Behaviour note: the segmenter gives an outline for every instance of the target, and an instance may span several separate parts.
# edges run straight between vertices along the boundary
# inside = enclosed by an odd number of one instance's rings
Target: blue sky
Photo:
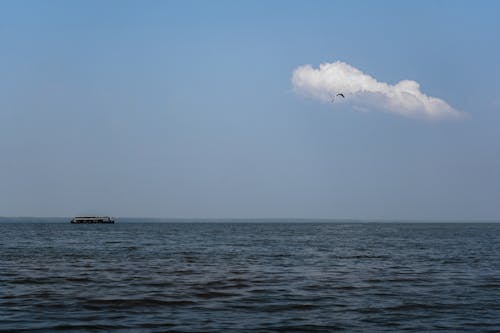
[[[72,1],[2,1],[0,5],[0,216],[67,216],[92,213],[121,216],[196,217],[288,217],[459,220],[500,220],[500,42],[499,3],[492,1],[366,2],[302,1],[175,1]],[[291,80],[295,69],[308,64],[314,67],[340,60],[381,81],[393,84],[405,79],[419,82],[421,92],[441,99],[467,116],[459,119],[428,120],[373,110],[358,111],[351,103],[329,104],[296,92]]]

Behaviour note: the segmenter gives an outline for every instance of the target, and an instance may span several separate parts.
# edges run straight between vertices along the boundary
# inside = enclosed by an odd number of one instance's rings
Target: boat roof
[[[108,219],[111,217],[107,216],[77,216],[73,218],[78,219],[83,219],[81,218],[88,219]]]

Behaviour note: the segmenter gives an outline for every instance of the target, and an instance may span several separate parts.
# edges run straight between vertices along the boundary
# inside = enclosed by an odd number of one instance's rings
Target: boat
[[[71,221],[72,224],[113,224],[114,220],[110,217],[106,216],[75,216]]]

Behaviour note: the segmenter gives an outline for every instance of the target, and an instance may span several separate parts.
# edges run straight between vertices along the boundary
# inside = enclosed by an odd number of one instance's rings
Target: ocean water
[[[68,223],[0,223],[0,332],[104,331],[109,332],[330,332],[343,330],[349,332],[421,332],[425,331],[500,332],[500,224],[451,224],[345,223],[119,223],[112,225],[72,225]]]

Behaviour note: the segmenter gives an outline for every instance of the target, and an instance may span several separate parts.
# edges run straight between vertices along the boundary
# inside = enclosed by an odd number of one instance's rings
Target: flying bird
[[[333,94],[330,94],[331,102],[333,103],[335,101],[335,97],[341,96],[339,97],[345,98],[344,94],[342,93],[338,93],[334,96]]]

